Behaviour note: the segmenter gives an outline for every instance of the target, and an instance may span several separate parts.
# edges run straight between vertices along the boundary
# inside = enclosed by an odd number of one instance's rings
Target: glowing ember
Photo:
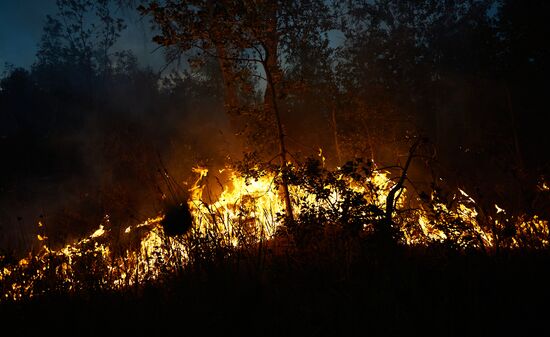
[[[105,233],[104,226],[102,225],[100,225],[98,229],[91,235],[91,238],[96,238],[101,236]]]

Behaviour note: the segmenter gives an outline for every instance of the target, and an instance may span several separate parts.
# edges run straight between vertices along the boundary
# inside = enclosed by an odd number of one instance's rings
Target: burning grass
[[[490,255],[501,249],[548,249],[550,234],[548,221],[537,216],[508,216],[507,211],[495,204],[495,212],[489,213],[479,207],[474,199],[461,189],[445,197],[435,189],[431,194],[417,194],[406,186],[398,193],[391,223],[386,222],[387,198],[396,181],[388,171],[379,169],[370,161],[355,160],[333,170],[325,168],[323,160],[311,159],[300,165],[288,165],[285,173],[289,182],[295,216],[293,222],[286,219],[280,189],[282,174],[277,168],[257,166],[249,170],[227,168],[223,170],[227,183],[219,183],[221,192],[215,194],[207,178],[216,175],[203,168],[194,168],[198,178],[189,190],[190,197],[187,205],[181,205],[177,215],[159,215],[142,223],[124,228],[113,225],[107,215],[96,230],[87,237],[59,249],[50,249],[47,238],[42,233],[37,236],[43,249],[12,264],[5,259],[1,261],[0,278],[2,301],[21,300],[54,293],[61,294],[79,293],[83,291],[125,291],[149,284],[157,284],[189,270],[196,270],[200,273],[215,266],[242,260],[260,270],[272,256],[291,256],[297,251],[318,261],[332,260],[345,275],[363,252],[363,245],[376,247],[378,229],[388,226],[392,228],[394,244],[421,248],[443,246],[458,252],[473,251]],[[180,213],[191,216],[192,226],[178,222]]]

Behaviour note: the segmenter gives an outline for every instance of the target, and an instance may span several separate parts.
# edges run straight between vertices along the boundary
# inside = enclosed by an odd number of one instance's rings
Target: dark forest
[[[539,0],[383,0],[229,1],[56,0],[56,13],[44,13],[43,29],[33,64],[27,68],[6,64],[0,78],[0,288],[0,321],[3,329],[21,337],[40,333],[63,335],[195,335],[308,336],[535,334],[545,332],[550,296],[550,174],[548,116],[550,49],[543,36],[550,36],[550,2]],[[118,48],[124,32],[134,27],[124,14],[134,14],[151,33],[151,51],[164,57],[160,69],[143,63],[133,49]]]

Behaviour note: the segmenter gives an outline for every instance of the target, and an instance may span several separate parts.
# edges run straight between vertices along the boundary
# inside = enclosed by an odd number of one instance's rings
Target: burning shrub
[[[169,208],[165,214],[128,227],[123,231],[106,217],[98,229],[87,237],[57,250],[51,250],[46,243],[41,251],[15,263],[2,262],[0,285],[4,298],[19,299],[53,291],[112,290],[154,282],[185,269],[203,271],[212,270],[233,261],[249,260],[257,268],[264,263],[266,251],[276,247],[278,242],[284,242],[283,248],[293,252],[297,247],[303,261],[328,255],[334,265],[339,265],[344,258],[346,271],[364,245],[376,244],[380,237],[373,235],[380,226],[387,226],[387,201],[389,192],[396,191],[396,184],[387,172],[376,167],[373,162],[356,159],[336,169],[327,169],[322,160],[310,158],[300,164],[288,164],[282,173],[279,167],[269,165],[249,167],[243,173],[229,168],[223,169],[228,178],[215,200],[209,190],[206,168],[194,168],[199,177],[189,191],[189,202]],[[446,194],[434,187],[431,194],[411,194],[405,185],[395,194],[390,225],[396,227],[398,243],[412,245],[443,245],[455,251],[470,249],[485,251],[502,248],[548,248],[549,229],[548,221],[537,217],[509,217],[506,211],[495,205],[496,213],[484,210],[464,191]],[[286,217],[283,199],[278,188],[282,182],[282,174],[286,175],[293,203],[294,219]],[[39,235],[40,242],[48,239]]]
[[[293,189],[298,210],[298,215],[295,223],[288,223],[290,231],[296,240],[303,243],[314,239],[325,234],[350,236],[355,237],[359,235],[372,232],[381,220],[384,213],[378,196],[382,192],[380,186],[373,184],[372,180],[376,174],[370,161],[365,163],[360,159],[348,162],[340,168],[332,171],[324,167],[321,160],[310,158],[303,164],[291,170],[290,179]]]

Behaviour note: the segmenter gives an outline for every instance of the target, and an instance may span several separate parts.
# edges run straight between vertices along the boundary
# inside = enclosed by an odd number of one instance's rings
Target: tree
[[[112,48],[126,26],[121,18],[116,18],[113,13],[113,0],[56,0],[57,12],[54,16],[47,16],[37,54],[37,60],[32,66],[32,75],[37,84],[48,97],[49,105],[56,120],[67,122],[73,120],[72,126],[83,124],[85,119],[89,118],[90,112],[99,113],[97,105],[103,94],[102,90],[106,87],[116,67],[120,67],[122,58],[120,53],[112,53]],[[114,60],[118,60],[118,64],[113,64]]]
[[[109,51],[119,37],[121,31],[126,28],[123,19],[113,17],[111,0],[57,0],[57,13],[54,17],[47,16],[43,34],[37,55],[39,65],[73,64],[81,66],[90,73],[96,69],[102,72],[107,71],[110,64]]]
[[[334,148],[333,154],[329,150],[327,157],[337,159],[333,162],[338,165],[342,165],[342,153],[340,144],[339,125],[339,120],[341,113],[341,92],[335,67],[337,63],[337,53],[338,47],[331,46],[328,35],[319,35],[305,40],[294,41],[294,49],[288,51],[285,62],[288,66],[285,72],[286,96],[286,104],[291,110],[301,112],[293,117],[291,127],[297,130],[310,130],[315,132],[303,132],[299,142],[317,151],[319,147],[324,150]],[[332,138],[325,136],[332,133]],[[299,136],[299,132],[293,133]]]
[[[168,1],[161,3],[155,1],[139,8],[144,15],[150,14],[162,33],[153,39],[164,47],[175,47],[177,52],[196,52],[195,60],[212,57],[218,60],[224,83],[224,100],[228,111],[241,108],[245,88],[237,79],[248,76],[261,79],[265,84],[262,112],[270,116],[275,121],[282,177],[282,185],[286,208],[286,214],[289,219],[293,218],[292,207],[286,175],[287,157],[287,149],[284,126],[281,117],[280,103],[284,96],[283,65],[284,55],[295,46],[296,41],[300,39],[308,39],[323,32],[327,26],[329,11],[324,1],[314,0],[296,2],[288,0],[270,1],[229,0],[224,1],[196,0],[178,2]]]

